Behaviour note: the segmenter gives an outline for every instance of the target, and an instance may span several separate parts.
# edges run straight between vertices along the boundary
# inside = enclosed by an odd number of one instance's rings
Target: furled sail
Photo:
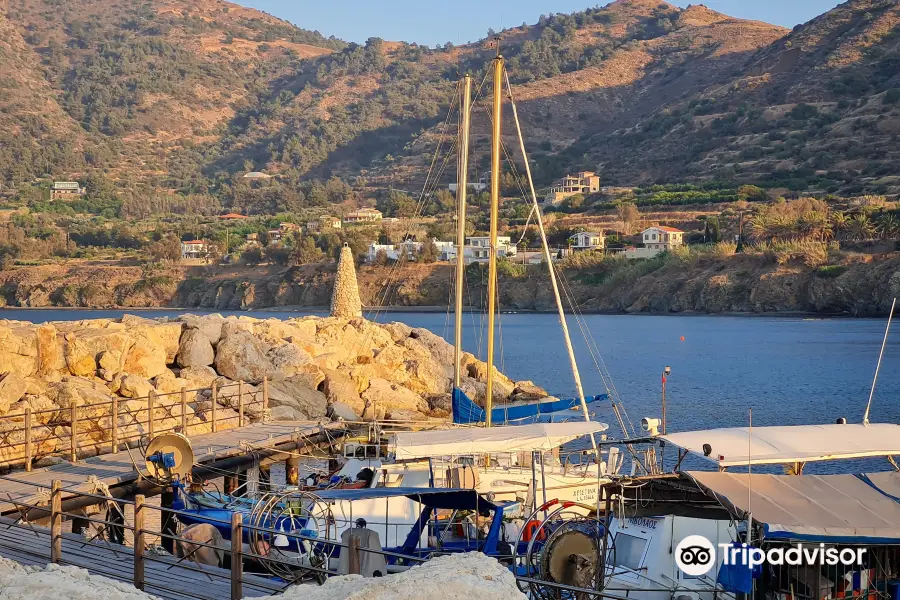
[[[493,409],[491,414],[493,424],[522,423],[539,421],[541,416],[561,411],[579,408],[582,402],[578,397],[569,399],[541,401],[524,403],[511,403]],[[486,419],[486,411],[473,402],[461,389],[454,388],[452,394],[453,421],[457,424],[464,424],[483,423]],[[588,398],[588,402],[607,400],[607,396],[603,394]]]

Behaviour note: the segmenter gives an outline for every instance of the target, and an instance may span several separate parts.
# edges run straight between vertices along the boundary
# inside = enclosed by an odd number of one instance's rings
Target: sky
[[[346,40],[360,43],[371,37],[379,37],[386,40],[414,42],[431,46],[448,42],[460,44],[484,38],[489,27],[496,30],[520,25],[525,22],[533,25],[541,14],[574,12],[590,7],[595,0],[329,0],[232,0],[240,4],[259,9],[291,22],[301,28],[314,30]],[[838,0],[703,0],[708,8],[736,17],[759,20],[788,27],[803,23],[839,4]],[[698,0],[668,0],[673,4],[683,7]]]

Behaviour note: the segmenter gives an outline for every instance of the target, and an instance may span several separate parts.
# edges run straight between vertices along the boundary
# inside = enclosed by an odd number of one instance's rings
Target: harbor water
[[[642,417],[661,416],[661,374],[666,365],[672,368],[667,384],[668,431],[747,425],[751,407],[754,426],[832,423],[841,416],[854,423],[862,421],[883,336],[885,321],[864,319],[815,319],[772,317],[586,315],[581,328],[572,316],[569,323],[586,394],[607,393],[600,371],[607,371],[636,430]],[[558,396],[575,396],[575,388],[558,319],[552,314],[502,314],[499,319],[496,365],[513,380],[529,379]],[[870,421],[900,423],[900,332],[888,341],[871,408]],[[0,319],[28,320],[33,322],[118,317],[129,311],[55,310],[15,310],[0,310]],[[452,341],[454,321],[447,313],[393,312],[368,316],[380,322],[401,321],[415,327],[424,327]],[[467,350],[484,359],[484,320],[479,313],[464,314],[464,343]],[[884,459],[807,465],[805,473],[848,472],[891,468]],[[607,402],[592,406],[597,419],[610,424],[610,433],[618,438],[621,434]],[[317,313],[260,311],[236,313],[261,318],[284,318]],[[178,315],[187,311],[167,310],[136,312],[147,317]],[[601,354],[592,356],[581,330],[589,332]]]

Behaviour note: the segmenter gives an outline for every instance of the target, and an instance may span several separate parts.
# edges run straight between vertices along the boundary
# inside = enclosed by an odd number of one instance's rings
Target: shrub
[[[822,278],[833,279],[838,277],[845,272],[846,272],[847,268],[841,265],[824,265],[817,268],[814,272],[815,275]]]
[[[719,241],[711,247],[711,254],[718,258],[724,258],[732,256],[736,253],[737,245],[736,243],[727,241]]]

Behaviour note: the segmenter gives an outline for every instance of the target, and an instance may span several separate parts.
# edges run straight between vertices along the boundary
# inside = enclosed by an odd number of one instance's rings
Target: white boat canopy
[[[778,464],[882,456],[900,455],[900,425],[883,423],[866,424],[841,424],[753,427],[751,434],[747,427],[726,428],[675,433],[661,436],[665,441],[715,463],[720,467],[753,464]]]
[[[453,429],[394,433],[389,440],[389,450],[398,460],[445,456],[451,456],[524,451],[547,451],[584,436],[602,432],[608,429],[608,424],[596,422],[567,422],[563,423],[544,423],[516,426],[504,426],[488,428],[472,427]]]
[[[900,472],[872,473],[860,476],[852,475],[809,475],[801,476],[714,472],[688,472],[687,476],[692,479],[709,495],[738,515],[750,512],[754,521],[763,524],[766,538],[842,543],[896,543],[900,538],[900,503],[886,491],[900,489]]]

